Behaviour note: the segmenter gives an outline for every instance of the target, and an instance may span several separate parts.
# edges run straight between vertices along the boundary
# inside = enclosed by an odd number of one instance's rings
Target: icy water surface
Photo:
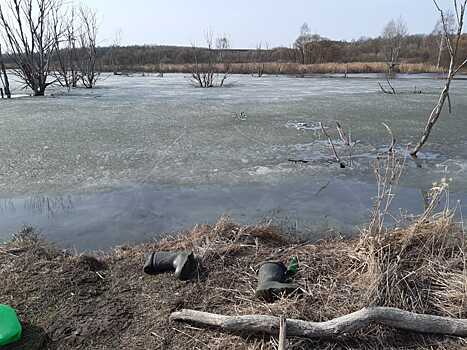
[[[380,94],[376,76],[358,76],[347,79],[328,77],[305,78],[232,76],[228,87],[221,89],[201,89],[191,86],[187,77],[178,74],[157,78],[153,76],[106,77],[95,90],[53,91],[54,95],[44,98],[21,98],[0,102],[0,193],[0,239],[5,239],[24,224],[36,225],[48,236],[64,246],[82,249],[105,248],[113,245],[150,239],[160,233],[187,228],[198,223],[213,222],[220,214],[229,213],[235,220],[250,223],[273,218],[277,223],[315,238],[333,232],[352,233],[366,221],[375,189],[371,163],[391,140],[381,122],[389,124],[400,145],[417,141],[443,82],[428,76],[403,77],[394,81],[398,96]],[[419,169],[410,161],[403,182],[403,191],[395,206],[418,212],[423,206],[421,193],[442,177],[452,177],[453,198],[467,199],[467,80],[458,80],[453,85],[453,114],[444,114],[421,156],[423,168]],[[359,141],[353,151],[353,169],[341,169],[329,161],[333,158],[327,144],[318,131],[320,121],[330,127],[331,137],[337,137],[333,125],[336,120],[351,131],[353,139]],[[307,164],[294,164],[289,159],[308,160]],[[339,153],[344,154],[343,146],[336,142]],[[424,94],[412,94],[413,90],[421,90]]]

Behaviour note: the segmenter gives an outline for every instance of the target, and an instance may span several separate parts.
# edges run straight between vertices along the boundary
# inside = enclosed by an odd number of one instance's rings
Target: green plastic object
[[[289,264],[287,271],[287,274],[291,276],[292,275],[296,274],[298,270],[298,258],[295,256],[293,256],[290,261]]]
[[[9,306],[0,304],[0,347],[19,341],[21,338],[22,333],[22,329],[21,325],[19,321],[15,310]]]

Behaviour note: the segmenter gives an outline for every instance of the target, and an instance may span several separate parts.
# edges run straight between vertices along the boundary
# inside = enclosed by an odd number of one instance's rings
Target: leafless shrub
[[[225,61],[224,51],[230,48],[230,43],[227,36],[216,38],[215,45],[212,32],[206,32],[207,56],[207,62],[203,63],[199,62],[199,49],[194,44],[192,45],[194,62],[192,74],[192,78],[196,85],[203,88],[219,87],[223,87],[226,79],[228,78],[230,71],[230,64]],[[221,67],[220,72],[219,71],[219,67]]]
[[[399,182],[404,170],[406,157],[395,149],[395,139],[390,128],[385,124],[383,124],[387,129],[391,136],[391,142],[389,148],[385,154],[378,155],[373,165],[374,172],[376,177],[377,187],[377,195],[374,201],[372,212],[368,228],[365,233],[367,235],[373,236],[381,234],[385,232],[385,220],[389,213],[390,207],[395,195],[394,191]]]

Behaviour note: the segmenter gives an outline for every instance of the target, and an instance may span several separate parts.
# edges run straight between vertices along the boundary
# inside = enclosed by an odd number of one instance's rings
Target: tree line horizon
[[[220,49],[213,47],[209,48],[207,43],[198,45],[142,44],[129,44],[121,45],[118,39],[112,44],[96,46],[99,63],[107,67],[117,63],[123,66],[138,66],[148,64],[193,64],[193,48],[199,49],[198,59],[199,63],[206,63],[208,59],[208,51],[223,50],[225,60],[231,63],[267,62],[309,64],[337,63],[372,62],[384,62],[388,60],[385,49],[389,40],[383,30],[382,34],[376,37],[369,37],[363,36],[358,39],[346,40],[337,40],[321,36],[320,34],[308,32],[308,23],[304,23],[296,40],[289,47],[283,46],[269,47],[267,41],[259,41],[256,48],[241,48],[227,47]],[[449,58],[448,52],[439,46],[442,39],[442,33],[438,22],[432,32],[427,34],[413,34],[403,33],[401,39],[399,59],[405,63],[426,63],[440,66],[447,65]],[[9,68],[14,62],[11,56],[3,51],[4,60]],[[463,49],[467,54],[467,34],[462,34]],[[227,35],[223,35],[222,38],[230,41]]]
[[[196,49],[196,62],[202,64],[210,62],[213,53],[222,52],[222,63],[229,64],[253,63],[293,63],[303,65],[334,63],[344,63],[373,62],[386,63],[388,71],[397,71],[399,63],[408,63],[432,65],[439,69],[449,66],[449,56],[445,42],[441,20],[436,23],[432,32],[428,34],[409,34],[406,23],[401,19],[389,21],[383,29],[380,36],[373,38],[362,37],[357,40],[335,40],[323,37],[317,33],[311,33],[307,24],[303,24],[296,40],[288,47],[282,46],[270,48],[266,41],[259,41],[256,48],[232,48],[227,35],[218,36],[217,40],[223,40],[224,44],[222,48],[212,45],[212,39],[204,45],[195,45],[187,46],[150,44],[140,45],[121,45],[117,42],[112,45],[98,47],[98,54],[100,63],[109,70],[112,66],[116,66],[114,70],[130,70],[140,68],[147,65],[153,65],[153,71],[163,70],[161,65],[189,65],[194,63],[194,53]],[[460,56],[467,56],[467,34],[463,34],[461,39]],[[182,72],[184,67],[178,67]]]
[[[246,73],[260,77],[264,74],[301,74],[310,72],[304,66],[332,63],[344,68],[346,74],[350,63],[366,63],[353,68],[349,73],[372,72],[370,63],[383,63],[375,70],[385,72],[390,76],[400,71],[401,64],[421,64],[419,71],[445,71],[450,62],[449,41],[454,36],[456,27],[456,15],[446,11],[444,19],[440,18],[430,34],[409,34],[407,24],[402,18],[390,20],[382,29],[381,36],[374,38],[362,38],[350,41],[329,39],[311,31],[306,22],[300,28],[296,40],[287,47],[270,48],[266,41],[260,39],[255,49],[236,49],[231,47],[231,41],[228,35],[215,36],[213,32],[205,32],[205,46],[137,45],[121,46],[118,33],[110,46],[98,46],[98,26],[96,12],[82,5],[76,7],[61,0],[5,0],[6,4],[0,4],[0,34],[5,48],[0,56],[1,79],[7,96],[10,97],[8,78],[5,69],[10,68],[36,96],[43,96],[48,85],[57,84],[69,88],[82,87],[91,88],[95,86],[101,72],[112,72],[119,75],[134,71],[157,72],[162,77],[164,73],[179,72],[190,73],[197,86],[204,87],[223,86],[229,74]],[[458,57],[467,57],[467,34],[460,34]],[[323,73],[333,73],[330,67],[325,67]]]

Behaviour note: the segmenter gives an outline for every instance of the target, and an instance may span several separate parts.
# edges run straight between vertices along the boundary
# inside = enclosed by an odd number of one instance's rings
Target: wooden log
[[[372,324],[378,324],[414,332],[464,337],[467,336],[467,319],[457,319],[453,318],[414,313],[395,308],[383,307],[368,307],[344,316],[323,322],[311,322],[294,319],[287,319],[287,337],[321,338],[332,337],[355,332]],[[277,336],[279,333],[280,317],[260,315],[227,316],[185,309],[171,314],[170,320],[194,323],[204,326],[216,327],[225,331],[234,332],[261,333]]]

